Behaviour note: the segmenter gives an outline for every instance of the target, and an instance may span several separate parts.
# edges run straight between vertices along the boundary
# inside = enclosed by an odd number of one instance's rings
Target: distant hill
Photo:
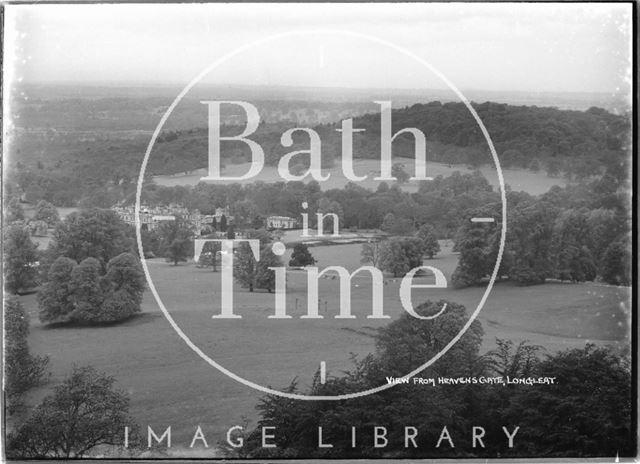
[[[549,168],[552,174],[569,171],[581,176],[597,175],[604,164],[612,159],[624,158],[623,145],[628,127],[628,119],[597,108],[580,111],[562,110],[546,107],[516,106],[487,102],[473,106],[489,132],[503,166],[537,169]],[[429,151],[428,159],[455,164],[483,165],[490,162],[488,146],[474,118],[462,103],[443,103],[435,101],[394,110],[392,114],[393,132],[409,127],[420,128],[428,140],[442,148]],[[150,167],[155,174],[168,174],[205,167],[207,163],[207,129],[172,132],[172,138],[157,145]],[[364,133],[354,135],[354,157],[359,158],[380,158],[380,117],[378,112],[354,117],[354,128],[365,129]],[[294,150],[308,148],[308,138],[304,133],[294,138],[295,146],[284,148],[280,143],[281,131],[273,131],[271,126],[266,126],[251,137],[264,148],[267,164],[276,165],[281,156]],[[332,123],[313,127],[321,136],[323,160],[328,163],[341,154],[340,124]],[[245,143],[226,144],[223,152],[228,162],[249,161],[250,152]],[[394,155],[412,157],[414,150],[413,137],[405,133],[394,141]],[[241,127],[226,127],[228,134],[238,134]]]
[[[15,152],[10,158],[9,168],[23,172],[14,179],[18,179],[17,191],[35,190],[31,197],[51,198],[61,206],[74,206],[78,199],[104,189],[117,192],[136,177],[150,137],[147,131],[129,130],[119,137],[117,131],[66,131],[53,128],[38,129],[34,121],[54,120],[56,103],[52,100],[21,114],[12,147]],[[487,102],[473,105],[491,135],[503,167],[522,167],[534,170],[546,169],[549,174],[580,178],[600,175],[606,167],[621,166],[627,161],[628,117],[594,107],[583,111]],[[406,127],[415,127],[423,131],[429,141],[428,159],[445,163],[478,166],[491,162],[486,142],[474,119],[462,103],[435,101],[393,109],[393,132]],[[251,137],[264,148],[267,165],[275,165],[284,153],[308,148],[308,135],[301,133],[295,135],[293,147],[283,147],[280,142],[281,133],[292,127],[313,127],[321,137],[324,166],[331,165],[342,152],[338,121],[314,124],[323,108],[320,103],[308,116],[307,122],[291,121],[296,118],[304,121],[305,114],[266,121]],[[147,171],[148,175],[170,174],[190,171],[207,166],[207,128],[164,130],[154,148]],[[356,108],[366,114],[355,115],[353,128],[364,128],[366,132],[354,135],[354,157],[368,159],[379,158],[380,116],[370,102]],[[111,124],[125,131],[126,121],[108,118],[109,106],[121,108],[121,100],[79,100],[57,102],[63,113],[80,117],[74,108],[89,108],[101,124]],[[145,100],[145,105],[157,105],[157,116],[149,117],[148,108],[138,113],[140,102],[124,100],[131,109],[127,114],[132,121],[146,121],[152,129],[163,108],[159,100]],[[248,147],[242,143],[223,145],[223,164],[240,163],[249,160]],[[394,156],[413,157],[413,138],[407,134],[393,142]],[[327,103],[325,108],[336,113],[326,119],[333,121],[350,116],[344,106]],[[223,127],[223,134],[238,134],[243,128],[229,123]],[[266,106],[273,112],[288,108],[285,104],[270,100]],[[72,188],[58,198],[52,193],[63,188]],[[201,113],[197,121],[206,121],[206,113]],[[288,101],[288,105],[300,106],[302,102]],[[197,111],[204,112],[204,104]],[[304,162],[297,169],[305,168]]]

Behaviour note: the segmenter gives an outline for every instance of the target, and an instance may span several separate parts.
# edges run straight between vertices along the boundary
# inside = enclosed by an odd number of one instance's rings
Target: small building
[[[266,224],[267,228],[282,229],[293,229],[296,225],[296,221],[294,218],[283,216],[270,216],[266,218]]]
[[[176,217],[172,215],[154,215],[152,218],[153,223],[157,224],[163,222],[171,221],[175,221]]]

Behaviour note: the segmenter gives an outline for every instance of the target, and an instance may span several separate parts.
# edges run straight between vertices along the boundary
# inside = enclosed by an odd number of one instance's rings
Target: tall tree
[[[593,280],[596,276],[596,269],[592,254],[587,247],[590,231],[585,211],[573,210],[565,210],[556,220],[553,230],[552,245],[557,277],[563,280],[582,281]]]
[[[434,319],[419,320],[406,313],[387,326],[380,329],[379,335],[376,339],[376,347],[387,375],[402,376],[416,368],[443,349],[468,320],[465,306],[446,300],[434,301],[429,300],[416,307],[416,312],[422,316],[435,316],[446,306],[444,312]],[[430,372],[434,375],[450,376],[463,375],[471,375],[482,342],[483,330],[481,324],[475,320],[469,329],[457,343],[444,355],[443,360],[433,367]]]
[[[234,277],[244,288],[248,288],[250,292],[253,292],[256,285],[257,262],[255,259],[251,248],[247,242],[242,242],[238,248],[238,250],[234,258]]]
[[[615,285],[629,285],[630,282],[631,268],[629,260],[630,256],[629,248],[629,244],[621,240],[610,244],[606,249],[603,256],[601,267],[602,279],[607,283]]]
[[[101,264],[96,258],[87,258],[74,267],[71,273],[70,289],[73,303],[73,310],[69,315],[69,319],[74,322],[103,322],[104,319],[100,309],[105,297],[105,289],[101,281]]]
[[[60,322],[67,322],[69,319],[69,314],[74,310],[74,302],[72,296],[71,274],[77,263],[71,259],[61,256],[55,260],[49,269],[46,283],[41,288],[38,294],[38,302],[40,310],[39,317],[41,321],[45,323]]]
[[[625,231],[625,220],[623,215],[613,210],[600,208],[589,211],[587,215],[587,222],[589,231],[587,245],[596,263],[600,263],[604,256],[606,250],[612,242],[617,240]]]
[[[38,245],[33,243],[30,237],[28,230],[22,226],[17,225],[10,225],[4,232],[4,276],[5,288],[11,293],[19,293],[20,291],[28,289],[36,285],[38,255],[36,250]]]
[[[49,251],[52,260],[60,256],[65,256],[78,262],[90,257],[98,259],[103,266],[112,258],[122,253],[133,250],[134,244],[130,234],[130,227],[122,221],[114,211],[102,209],[88,209],[68,215],[55,229]]]
[[[129,427],[130,445],[138,443],[133,439],[139,439],[138,426],[129,414],[129,398],[126,393],[114,388],[115,378],[97,371],[91,366],[74,368],[71,374],[42,401],[16,432],[8,436],[8,455],[14,458],[54,458],[63,459],[83,457],[100,445],[124,446],[124,428]]]
[[[431,259],[440,251],[440,246],[436,236],[434,228],[428,224],[423,224],[419,229],[416,235],[422,241],[423,247],[423,251],[424,255]]]
[[[18,298],[14,297],[9,297],[5,300],[4,311],[5,356],[4,361],[4,389],[9,405],[9,413],[13,413],[20,404],[24,393],[30,388],[38,384],[43,380],[46,367],[49,361],[49,357],[34,356],[30,354],[27,339],[29,331],[29,318]]]
[[[146,287],[146,279],[140,262],[136,256],[130,253],[123,253],[109,260],[107,265],[106,272],[104,277],[108,283],[109,291],[118,292],[125,292],[130,295],[137,307],[135,311],[140,311],[139,307],[142,301],[144,291]]]
[[[194,231],[190,224],[182,217],[176,215],[175,220],[163,222],[158,228],[158,235],[160,239],[160,252],[165,258],[167,262],[173,262],[174,266],[181,262],[185,262],[189,258],[193,256],[193,241]]]
[[[362,245],[361,254],[361,264],[371,263],[372,267],[380,267],[380,264],[382,252],[382,244],[380,241],[376,241],[370,240]]]
[[[281,258],[274,254],[270,245],[266,245],[260,252],[260,259],[257,263],[256,267],[255,282],[256,288],[265,289],[270,293],[275,289],[275,272],[268,267],[282,267],[282,262]]]
[[[458,233],[456,246],[460,253],[458,264],[452,276],[452,281],[454,286],[460,288],[478,284],[484,276],[488,273],[491,260],[488,257],[491,251],[489,246],[490,240],[490,231],[481,223],[466,222]]]
[[[165,258],[167,262],[171,262],[175,265],[178,265],[179,262],[186,262],[189,257],[190,257],[190,253],[193,247],[192,242],[189,238],[176,238],[170,243],[165,252]]]
[[[549,277],[553,276],[553,260],[551,254],[552,237],[554,220],[558,214],[556,208],[543,201],[524,201],[511,208],[509,219],[505,249],[505,266],[501,266],[502,274],[508,273],[511,279],[522,285],[537,284],[542,283]],[[493,245],[498,245],[499,230],[495,230],[493,238]],[[497,259],[497,248],[494,248],[496,253],[489,256],[489,261]]]
[[[403,276],[412,269],[421,265],[423,255],[422,240],[412,237],[410,238],[396,238],[388,240],[382,243],[380,254],[380,268],[385,271],[392,273],[394,277]]]

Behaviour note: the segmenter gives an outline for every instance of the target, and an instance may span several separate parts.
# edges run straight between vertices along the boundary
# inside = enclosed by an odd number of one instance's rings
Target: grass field
[[[565,178],[552,178],[541,172],[535,173],[531,171],[522,169],[503,169],[503,175],[506,183],[515,191],[524,191],[534,195],[546,193],[553,185],[566,186]],[[379,160],[363,159],[356,159],[354,163],[354,171],[358,176],[369,175],[366,180],[357,182],[359,186],[375,190],[380,182],[373,179],[379,172]],[[155,176],[154,180],[157,184],[165,186],[186,185],[196,185],[202,177],[207,175],[206,169],[200,169],[189,173],[171,175]],[[461,165],[450,165],[438,163],[427,162],[427,175],[435,178],[439,175],[446,177],[457,171],[464,173],[469,173],[473,170]],[[337,164],[332,168],[324,171],[332,176],[327,180],[320,183],[323,190],[344,187],[349,180],[343,175],[341,166]],[[282,180],[275,166],[264,166],[262,170],[258,175],[239,183],[249,183],[257,181],[272,182]],[[243,163],[228,166],[222,170],[222,176],[240,176],[249,171],[250,163]],[[492,166],[482,166],[480,170],[497,191],[499,184],[496,169]],[[404,163],[406,172],[413,176],[414,168],[414,160],[407,158],[397,158],[393,161]],[[403,190],[413,192],[417,190],[418,182],[408,182],[402,186]]]
[[[150,273],[167,309],[192,341],[215,360],[235,373],[259,384],[282,388],[297,376],[302,385],[307,385],[323,360],[330,376],[350,367],[349,353],[367,354],[373,350],[375,329],[389,322],[364,318],[370,311],[371,286],[367,277],[356,276],[352,290],[353,312],[359,318],[351,320],[333,320],[337,305],[337,279],[321,279],[320,311],[327,316],[322,320],[305,320],[298,317],[306,311],[306,281],[303,271],[288,271],[287,309],[294,318],[287,320],[266,319],[274,306],[272,294],[235,289],[234,307],[242,320],[215,320],[210,317],[220,311],[220,274],[188,264],[175,267],[160,260],[148,260]],[[52,382],[31,392],[28,399],[33,405],[68,373],[73,364],[88,364],[117,377],[118,386],[131,394],[133,414],[144,428],[149,425],[160,431],[171,424],[175,446],[187,446],[198,424],[202,425],[210,445],[224,438],[226,429],[247,417],[255,422],[257,415],[254,408],[261,394],[227,377],[205,363],[178,337],[162,314],[151,293],[146,292],[141,315],[119,325],[95,328],[46,328],[37,321],[36,295],[22,296],[23,301],[31,316],[32,329],[29,340],[32,352],[51,356]],[[629,289],[593,284],[572,284],[554,283],[530,287],[516,287],[511,284],[501,283],[496,285],[479,317],[485,331],[483,351],[495,347],[495,337],[530,341],[544,346],[548,352],[584,345],[587,341],[629,348]],[[320,267],[339,264],[351,270],[359,268],[360,244],[311,247]],[[415,290],[413,300],[417,304],[427,299],[445,298],[466,305],[469,312],[475,308],[484,288]],[[384,288],[385,312],[394,318],[402,314],[398,296],[399,279],[387,278]],[[441,255],[424,263],[440,268],[448,278],[456,265],[457,255],[444,243]]]

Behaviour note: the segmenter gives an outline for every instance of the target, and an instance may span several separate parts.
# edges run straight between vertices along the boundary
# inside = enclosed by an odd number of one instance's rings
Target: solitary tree
[[[125,427],[129,428],[130,446],[139,437],[137,425],[129,414],[129,399],[126,393],[113,388],[114,378],[105,374],[97,372],[92,366],[74,368],[70,376],[37,406],[33,412],[16,432],[8,437],[8,454],[14,458],[81,458],[100,445],[124,446]]]
[[[291,258],[289,262],[289,266],[296,267],[312,266],[316,263],[316,259],[312,255],[309,250],[307,245],[303,243],[297,243],[294,247],[292,253]]]
[[[256,282],[257,262],[255,259],[251,248],[247,242],[242,242],[238,248],[238,250],[234,258],[234,278],[245,288],[249,288],[249,292],[253,292]]]
[[[422,242],[416,238],[397,238],[383,242],[380,254],[380,265],[381,269],[392,273],[394,277],[403,276],[412,269],[422,264]]]
[[[175,238],[170,244],[167,249],[165,253],[165,258],[167,262],[173,262],[173,265],[178,265],[179,262],[186,262],[189,256],[192,247],[192,243],[190,239],[186,238]]]
[[[4,272],[5,288],[11,293],[16,293],[34,286],[36,283],[37,270],[36,266],[38,258],[36,249],[37,245],[31,241],[30,235],[27,229],[19,225],[9,226],[5,231],[4,238]]]
[[[432,226],[425,224],[421,226],[416,235],[422,241],[423,247],[423,253],[431,260],[440,250],[440,246],[436,236],[435,231]]]
[[[371,263],[371,265],[375,267],[379,267],[380,263],[381,254],[382,248],[381,242],[377,241],[370,241],[362,244],[361,255],[361,264]]]

